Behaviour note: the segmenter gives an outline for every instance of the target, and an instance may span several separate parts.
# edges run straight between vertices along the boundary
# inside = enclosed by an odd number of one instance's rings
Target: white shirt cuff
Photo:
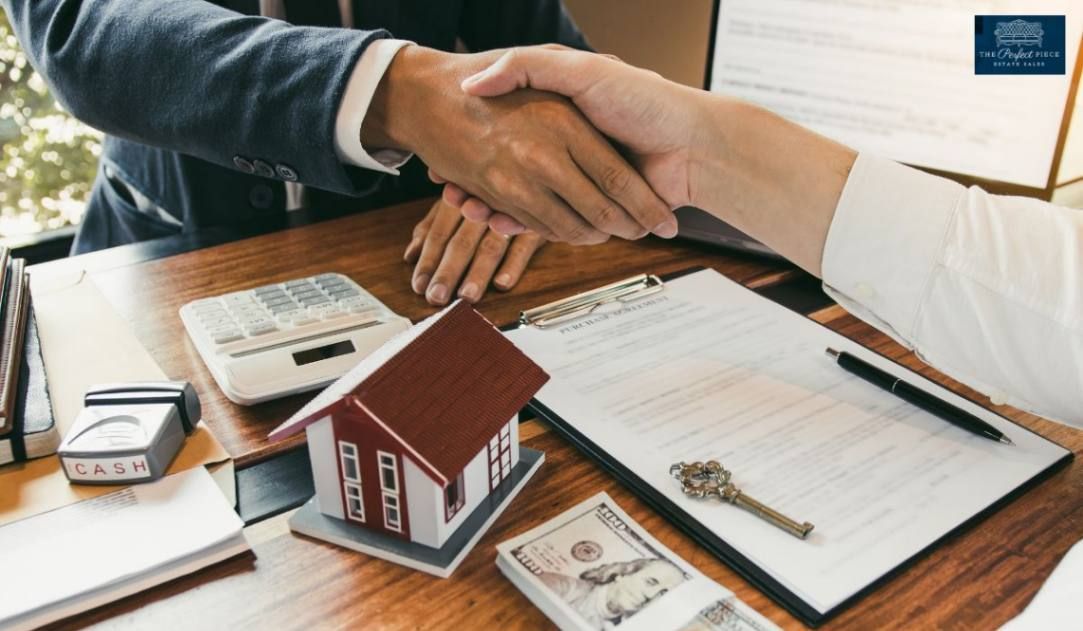
[[[825,291],[846,309],[889,334],[908,348],[912,348],[914,328],[940,260],[947,232],[965,188],[961,185],[882,158],[860,153],[855,162],[839,200],[825,244],[822,262],[822,273]]]
[[[348,82],[336,117],[335,150],[340,161],[351,165],[394,175],[399,174],[398,168],[410,159],[413,154],[393,149],[374,149],[371,154],[362,146],[360,134],[366,113],[377,88],[388,67],[400,49],[413,43],[405,40],[383,39],[371,43],[359,59]]]

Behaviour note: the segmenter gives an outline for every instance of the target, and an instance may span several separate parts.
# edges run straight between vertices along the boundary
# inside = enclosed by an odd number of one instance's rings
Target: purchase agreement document
[[[1036,188],[1045,188],[1050,177],[1083,26],[1083,5],[1076,0],[846,0],[720,0],[709,89],[757,103],[785,117],[854,148],[914,165]],[[1066,75],[975,75],[974,16],[980,15],[1033,14],[1065,15]]]
[[[707,269],[667,282],[664,292],[546,330],[527,327],[508,332],[509,338],[553,377],[535,399],[819,612],[828,611],[1069,454],[1067,450],[968,401]],[[809,539],[802,541],[731,505],[686,498],[668,471],[673,462],[716,459],[733,472],[733,481],[742,491],[791,517],[816,525]],[[847,373],[824,354],[827,346],[852,353],[992,423],[1016,443],[1012,447],[970,434]]]

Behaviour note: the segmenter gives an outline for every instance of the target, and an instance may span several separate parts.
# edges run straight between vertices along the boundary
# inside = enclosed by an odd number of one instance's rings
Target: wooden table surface
[[[546,452],[545,465],[450,579],[442,580],[328,544],[289,534],[283,514],[247,528],[253,552],[58,625],[214,628],[263,626],[273,628],[364,626],[368,628],[536,628],[548,626],[547,619],[496,570],[494,544],[539,524],[601,490],[608,491],[630,515],[672,549],[782,627],[801,628],[799,622],[644,505],[606,473],[538,421],[528,421],[521,429],[523,445]],[[192,381],[200,393],[206,420],[241,468],[299,447],[304,437],[269,445],[264,435],[307,400],[301,395],[250,407],[235,406],[221,394],[185,333],[176,311],[193,299],[327,271],[347,273],[401,315],[417,320],[435,311],[409,289],[411,269],[401,258],[412,228],[430,205],[424,201],[270,234],[158,260],[133,264],[117,263],[117,257],[78,257],[34,267],[31,273],[44,275],[85,269],[170,377]],[[1066,550],[1083,536],[1083,465],[1075,462],[959,537],[945,543],[829,623],[824,628],[995,628],[1022,610]],[[790,268],[681,243],[650,239],[633,243],[616,240],[589,249],[550,244],[539,253],[519,286],[510,293],[489,292],[477,308],[495,323],[511,322],[521,310],[641,272],[665,273],[696,265],[710,266],[737,281],[754,287],[794,276]],[[927,368],[891,340],[833,306],[813,315],[815,319],[987,405],[987,401]],[[1079,453],[1083,448],[1083,433],[1004,407],[999,412]]]

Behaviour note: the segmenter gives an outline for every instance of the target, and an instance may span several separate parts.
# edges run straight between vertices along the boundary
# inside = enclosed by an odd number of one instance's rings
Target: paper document
[[[740,601],[732,592],[708,578],[648,534],[603,491],[540,526],[498,546],[497,567],[561,629],[601,630],[618,628],[624,631],[777,631],[778,627]]]
[[[1067,451],[877,355],[827,329],[760,296],[707,269],[666,283],[665,292],[627,304],[618,312],[598,313],[553,329],[520,328],[507,335],[552,376],[535,398],[818,611],[826,612],[1066,455]],[[824,354],[829,346],[855,355],[941,397],[993,424],[1016,443],[1011,447],[965,432],[849,374]],[[801,540],[732,505],[686,498],[668,471],[673,462],[716,459],[733,473],[732,481],[744,492],[788,516],[816,525],[808,540]]]
[[[243,523],[227,503],[209,473],[201,466],[148,484],[133,486],[0,527],[0,547],[6,579],[0,606],[0,627],[31,628],[107,603],[212,564],[249,549],[242,533]]]
[[[791,120],[855,148],[914,165],[1045,189],[1050,175],[1083,25],[1083,13],[1077,0],[991,0],[963,2],[956,0],[885,0],[873,2],[837,2],[833,0],[722,0],[719,7],[710,89],[760,104]],[[1010,14],[1066,15],[1066,75],[975,75],[974,16]]]

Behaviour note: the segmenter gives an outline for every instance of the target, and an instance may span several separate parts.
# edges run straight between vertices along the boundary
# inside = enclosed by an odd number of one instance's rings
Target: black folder
[[[553,429],[617,479],[640,499],[678,528],[725,563],[750,583],[805,624],[815,628],[828,621],[922,558],[940,544],[963,533],[1072,461],[1073,455],[1070,450],[1061,458],[994,503],[970,518],[894,568],[889,572],[839,604],[823,613],[817,610],[732,547],[720,536],[706,527],[652,487],[617,459],[606,452],[576,429],[574,419],[565,419],[556,414],[536,397],[528,405],[527,410],[549,423]],[[660,276],[662,281],[669,281],[705,269],[700,266]],[[504,331],[514,330],[523,324],[517,323],[501,327]]]

